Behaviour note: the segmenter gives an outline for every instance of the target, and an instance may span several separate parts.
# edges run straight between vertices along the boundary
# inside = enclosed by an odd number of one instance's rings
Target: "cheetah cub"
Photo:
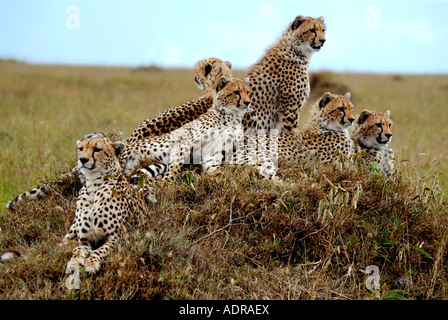
[[[278,155],[279,161],[286,161],[296,159],[317,159],[321,162],[330,162],[337,153],[347,156],[355,152],[354,145],[351,139],[348,131],[355,119],[353,114],[354,106],[350,99],[352,97],[348,91],[345,95],[334,94],[327,92],[313,105],[308,123],[301,129],[296,129],[278,136]]]
[[[390,111],[384,112],[386,113],[369,110],[363,110],[355,124],[351,135],[356,147],[356,151],[364,151],[366,154],[364,158],[366,163],[372,163],[375,168],[379,169],[382,174],[387,175],[393,170],[393,163],[394,151],[389,145],[392,138],[392,132],[393,122],[390,116]]]
[[[235,142],[242,140],[243,130],[241,122],[246,110],[250,107],[248,77],[243,80],[237,79],[228,80],[223,76],[217,87],[212,108],[195,120],[170,133],[137,142],[127,147],[122,157],[125,176],[130,176],[139,165],[142,160],[151,159],[158,163],[140,171],[151,178],[162,173],[165,180],[175,177],[186,162],[193,158],[193,163],[200,163],[205,172],[212,172],[222,164],[223,154],[232,153]]]
[[[142,193],[139,193],[130,187],[129,182],[124,178],[118,157],[124,148],[124,143],[119,141],[113,142],[106,138],[100,137],[92,137],[77,142],[77,164],[79,171],[85,178],[85,183],[80,192],[76,204],[75,219],[63,241],[65,242],[76,238],[79,246],[74,249],[72,257],[66,268],[66,273],[70,273],[80,267],[84,267],[87,272],[94,273],[100,269],[101,262],[115,244],[124,223],[138,217],[144,217],[148,211],[147,203]]]
[[[205,172],[213,172],[225,162],[233,164],[243,162],[244,153],[234,152],[237,147],[244,149],[244,134],[241,122],[244,115],[250,104],[248,79],[243,80],[235,79],[229,80],[222,78],[218,87],[213,106],[209,111],[198,118],[169,134],[152,138],[146,141],[141,141],[129,147],[122,158],[125,162],[124,167],[125,176],[131,175],[142,159],[152,159],[159,163],[141,169],[140,172],[151,178],[163,173],[162,179],[171,179],[179,172],[185,161],[192,157],[194,162],[201,164]],[[262,155],[257,160],[257,166],[261,177],[270,180],[276,180],[275,168],[271,159]]]

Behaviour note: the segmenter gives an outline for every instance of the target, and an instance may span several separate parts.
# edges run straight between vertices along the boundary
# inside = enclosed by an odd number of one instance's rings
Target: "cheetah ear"
[[[116,141],[112,143],[112,145],[114,148],[116,156],[118,157],[124,149],[125,148],[125,144],[121,141]]]
[[[387,110],[386,113],[387,116],[390,117],[390,110]]]
[[[81,141],[82,140],[77,140],[76,143],[77,147]]]
[[[207,64],[204,69],[205,78],[206,77],[210,74],[210,73],[212,69],[212,66],[208,64]]]
[[[321,21],[323,24],[324,20],[324,17],[322,16],[320,16],[317,20]]]
[[[232,66],[231,62],[227,61],[225,61],[225,63],[228,67],[230,70],[232,67]]]
[[[223,89],[225,85],[226,85],[228,81],[227,78],[223,77],[221,77],[216,88],[216,92],[218,92]]]
[[[351,94],[352,93],[348,92],[343,96],[346,97],[347,99],[351,99]]]
[[[358,124],[363,124],[370,115],[370,112],[367,110],[363,110],[360,115],[358,119]]]
[[[331,93],[330,92],[326,92],[322,97],[319,102],[319,108],[321,109],[326,106],[326,104],[330,101],[331,97]]]
[[[250,84],[250,78],[246,76],[247,77],[243,78],[243,82],[244,81],[248,84]]]
[[[302,15],[298,15],[292,23],[291,26],[291,30],[293,30],[293,31],[297,29],[302,23],[302,22],[306,20],[306,19],[307,18]]]

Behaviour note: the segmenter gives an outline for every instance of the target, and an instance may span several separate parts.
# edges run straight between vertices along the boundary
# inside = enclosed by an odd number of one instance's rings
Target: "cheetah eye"
[[[392,124],[389,124],[389,127],[392,127]]]
[[[94,152],[99,152],[103,150],[100,148],[96,148],[95,147]]]
[[[342,112],[344,111],[344,108],[343,107],[339,107],[338,110]]]
[[[239,97],[240,93],[240,92],[236,90],[235,92],[234,90],[234,94],[238,95]]]
[[[310,32],[314,34],[316,34],[316,30],[313,28],[309,30],[311,31]]]
[[[381,128],[381,123],[376,123],[376,126],[380,128]]]
[[[83,151],[83,147],[79,147],[78,149],[79,151]]]

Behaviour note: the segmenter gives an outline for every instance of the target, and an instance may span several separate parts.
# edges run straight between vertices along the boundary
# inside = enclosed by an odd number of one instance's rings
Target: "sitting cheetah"
[[[229,61],[225,61],[215,58],[210,58],[199,61],[195,66],[195,74],[194,79],[199,88],[204,91],[203,95],[197,99],[186,103],[178,107],[166,110],[157,117],[148,119],[141,123],[125,141],[126,144],[131,144],[140,139],[148,138],[152,136],[170,132],[180,127],[184,124],[191,121],[207,111],[213,105],[213,95],[219,80],[222,77],[231,78],[231,64]],[[26,199],[30,200],[43,198],[52,192],[51,184],[46,183],[20,194],[8,202],[6,206],[9,210],[14,210],[17,205]],[[68,171],[63,173],[56,183],[65,181],[73,177],[81,179],[81,184],[84,184],[83,175],[78,173],[78,166]],[[102,134],[94,133],[84,137],[98,136]]]
[[[279,132],[290,131],[298,127],[298,120],[300,108],[304,105],[308,98],[310,89],[309,85],[308,70],[312,54],[320,50],[325,42],[325,30],[323,17],[314,18],[298,15],[279,39],[264,55],[261,60],[250,68],[247,75],[251,80],[251,107],[246,114],[243,120],[243,125],[245,129],[251,128],[255,130],[268,130],[272,128],[278,129]]]
[[[145,140],[140,140],[125,150],[122,157],[125,176],[130,176],[139,165],[142,160],[147,159],[156,160],[158,164],[149,166],[143,173],[148,174],[151,178],[163,172],[163,179],[170,179],[176,176],[185,162],[191,155],[194,162],[198,161],[206,172],[211,172],[221,165],[226,154],[232,154],[235,144],[242,141],[243,129],[241,123],[243,117],[250,104],[248,79],[242,80],[236,79],[228,80],[223,77],[218,85],[213,107],[197,119],[170,133]],[[275,176],[275,171],[269,175],[265,172],[274,167],[269,165],[268,160],[263,159],[259,163],[259,168],[262,176]]]
[[[100,269],[101,262],[116,242],[121,228],[125,222],[147,214],[148,208],[142,192],[141,194],[129,187],[129,182],[123,177],[118,155],[124,150],[124,143],[119,141],[113,142],[106,138],[98,137],[92,137],[77,142],[78,171],[85,177],[85,184],[81,190],[77,201],[75,219],[64,239],[65,242],[74,238],[78,240],[79,246],[74,249],[72,259],[67,263],[66,273],[70,273],[78,267],[84,267],[87,272],[94,273]]]
[[[331,162],[337,152],[342,155],[349,155],[355,152],[354,144],[349,135],[348,130],[355,119],[353,115],[354,106],[350,99],[350,92],[343,95],[332,94],[327,92],[313,105],[309,121],[302,130],[297,129],[279,135],[277,151],[279,163],[294,159],[309,159],[316,158],[322,162]],[[271,157],[276,157],[275,152],[271,150]]]
[[[384,174],[389,174],[393,169],[393,162],[394,152],[392,148],[388,145],[392,138],[392,130],[393,122],[390,116],[390,111],[382,112],[363,110],[360,115],[354,126],[351,136],[356,147],[356,151],[365,151],[366,153],[364,158],[367,163],[373,163],[373,166],[378,169]]]

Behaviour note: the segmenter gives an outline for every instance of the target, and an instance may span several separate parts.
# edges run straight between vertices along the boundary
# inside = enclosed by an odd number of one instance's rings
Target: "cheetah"
[[[213,57],[199,61],[195,66],[195,71],[194,80],[199,89],[203,90],[203,94],[197,99],[193,100],[182,105],[165,111],[156,117],[148,119],[142,122],[125,141],[126,145],[131,144],[141,139],[144,139],[170,132],[195,119],[208,110],[213,104],[213,94],[221,77],[231,78],[231,72],[232,64],[228,61],[224,61]],[[16,206],[25,200],[42,199],[52,193],[52,188],[51,183],[44,183],[37,187],[20,194],[8,202],[6,206],[9,210],[15,210]],[[66,181],[69,179],[79,180],[82,185],[84,184],[84,176],[78,172],[78,167],[75,167],[64,173],[57,179],[56,183]],[[103,133],[92,133],[83,137],[103,136]]]
[[[244,141],[243,145],[239,144],[238,152],[234,152],[231,160],[225,159],[223,154],[220,162],[232,164],[257,164],[260,172],[260,177],[277,182],[281,182],[276,173],[278,166],[293,159],[310,160],[314,159],[324,163],[334,160],[336,154],[348,156],[355,152],[355,147],[348,131],[355,119],[353,114],[354,106],[350,99],[351,95],[348,91],[344,96],[327,92],[317,101],[313,107],[310,119],[303,129],[297,129],[277,135],[272,134],[260,135],[248,135],[246,130],[243,138],[251,137]],[[155,165],[151,165],[139,170],[137,175],[133,176],[134,181],[143,174],[151,179],[163,172],[165,168]],[[242,147],[244,151],[240,152]]]
[[[112,142],[108,138],[98,137],[90,137],[77,142],[77,154],[79,171],[85,178],[85,183],[80,192],[76,204],[75,219],[64,239],[65,243],[76,238],[79,246],[74,249],[72,257],[66,268],[66,273],[70,273],[80,267],[84,267],[86,272],[93,273],[99,271],[101,263],[104,258],[114,246],[124,223],[147,216],[148,204],[143,192],[138,192],[132,189],[123,175],[118,156],[124,149],[124,143],[120,141]]]
[[[349,129],[352,125],[355,119],[353,114],[354,106],[350,99],[352,95],[348,92],[344,95],[333,94],[327,91],[312,107],[312,108],[309,122],[301,129],[296,129],[290,132],[285,132],[277,136],[278,142],[276,151],[270,151],[272,157],[277,157],[280,164],[293,159],[301,159],[306,160],[315,159],[321,162],[331,162],[336,154],[348,156],[355,152],[355,146],[349,135]]]
[[[393,122],[390,116],[390,112],[389,110],[384,113],[371,110],[363,110],[359,116],[355,124],[351,133],[351,138],[353,139],[357,152],[364,151],[365,153],[364,159],[366,163],[372,163],[374,168],[378,169],[383,175],[388,175],[392,171],[394,166],[393,163],[394,151],[389,145],[392,139],[392,132]]]
[[[247,75],[251,80],[251,107],[243,119],[243,125],[245,129],[264,130],[276,129],[280,132],[293,130],[298,128],[299,118],[299,111],[308,99],[310,90],[308,72],[311,56],[322,48],[325,42],[324,17],[315,18],[299,15],[288,27],[280,38],[264,55],[261,60],[249,68]]]
[[[213,104],[213,95],[216,88],[221,77],[232,78],[231,69],[232,65],[229,61],[225,61],[215,58],[210,58],[199,61],[195,66],[195,75],[194,80],[200,90],[203,90],[203,94],[197,99],[186,103],[180,106],[166,110],[156,117],[147,119],[141,123],[125,141],[129,145],[139,140],[168,133],[197,118],[208,110]]]
[[[139,171],[152,178],[162,173],[162,179],[167,180],[174,178],[181,169],[184,163],[192,157],[195,163],[200,163],[206,173],[212,172],[222,165],[224,155],[233,154],[234,146],[243,141],[243,135],[242,118],[250,105],[249,92],[249,78],[229,80],[223,77],[218,85],[213,107],[207,112],[195,120],[186,124],[182,127],[164,135],[156,136],[146,140],[140,140],[123,152],[123,159],[124,174],[129,177],[138,168],[141,161],[146,158],[159,162]],[[269,164],[267,159],[262,159],[258,166],[262,176],[274,176],[273,167]]]

